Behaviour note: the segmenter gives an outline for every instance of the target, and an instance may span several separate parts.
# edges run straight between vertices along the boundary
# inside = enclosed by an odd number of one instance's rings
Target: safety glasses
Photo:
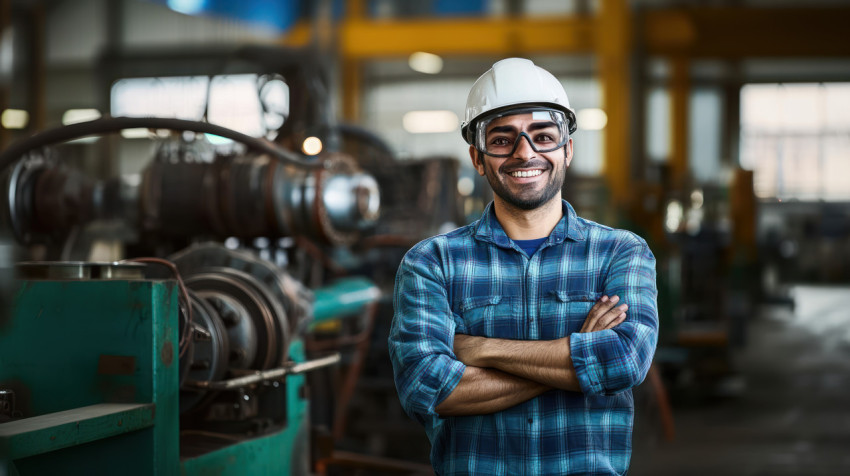
[[[507,113],[493,116],[477,122],[476,127],[474,144],[477,150],[487,155],[495,157],[509,157],[514,154],[518,145],[523,137],[528,141],[534,151],[540,153],[554,151],[564,146],[569,138],[568,129],[568,122],[565,114],[558,110],[539,108],[529,108],[531,109],[512,110]],[[531,114],[531,123],[523,130],[519,130],[505,118],[520,114]]]

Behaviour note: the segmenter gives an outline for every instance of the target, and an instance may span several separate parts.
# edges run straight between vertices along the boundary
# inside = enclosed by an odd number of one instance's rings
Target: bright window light
[[[209,122],[238,131],[253,137],[264,136],[263,113],[257,90],[257,76],[252,74],[215,76],[210,85],[207,115]]]
[[[121,136],[127,139],[135,139],[148,138],[150,135],[149,129],[145,128],[132,128],[128,129],[121,130]]]
[[[319,138],[311,136],[305,139],[302,145],[302,149],[303,153],[310,156],[314,156],[319,154],[322,150],[323,146],[322,142]]]
[[[447,110],[437,110],[433,111],[410,111],[403,115],[402,122],[404,129],[408,132],[416,134],[421,133],[443,133],[456,131],[458,127],[458,117],[454,112]]]
[[[415,71],[427,74],[437,74],[441,72],[443,68],[443,59],[439,56],[434,54],[423,52],[417,52],[410,55],[408,62],[411,69]]]
[[[203,11],[206,1],[207,0],[168,0],[167,3],[168,7],[178,12],[191,15],[199,13]]]
[[[204,76],[190,76],[188,77],[139,78],[128,78],[115,81],[111,91],[111,115],[117,117],[156,117],[173,118],[189,120],[200,120],[203,116],[210,79]]]
[[[62,124],[67,125],[90,121],[98,119],[101,117],[101,113],[96,109],[69,109],[62,115]]]
[[[850,132],[850,83],[747,84],[741,90],[741,121],[740,160],[742,166],[754,171],[754,189],[758,197],[772,199],[841,202],[850,200],[850,190],[847,180],[850,175],[850,141],[846,140]]]
[[[212,134],[205,134],[206,137],[209,143],[215,146],[221,146],[233,144],[232,140],[224,137]]]
[[[14,109],[5,109],[0,118],[0,123],[2,123],[2,127],[6,129],[23,129],[27,126],[29,118],[28,112],[24,110]]]
[[[203,76],[127,78],[114,82],[111,93],[111,116],[173,118],[198,121],[204,120],[254,137],[262,137],[269,131],[279,128],[288,114],[289,98],[288,88],[282,80],[274,79],[266,81],[259,92],[260,78],[255,74],[215,76],[211,78]],[[232,143],[227,139],[209,136],[209,141],[216,145]]]
[[[578,128],[584,130],[601,130],[607,125],[607,114],[602,109],[596,108],[588,108],[586,109],[582,109],[577,112],[576,119]]]

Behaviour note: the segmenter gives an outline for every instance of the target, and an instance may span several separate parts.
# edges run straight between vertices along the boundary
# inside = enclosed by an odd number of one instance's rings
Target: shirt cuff
[[[436,407],[444,401],[454,390],[458,384],[467,366],[458,360],[452,360],[451,364],[446,369],[443,379],[445,384],[440,387],[437,392],[433,407],[429,409],[436,415]]]
[[[605,390],[602,377],[602,366],[593,351],[595,336],[592,334],[600,334],[613,331],[607,330],[589,333],[573,333],[570,337],[570,350],[572,362],[574,367],[579,384],[583,393],[589,395],[595,395],[602,394]]]

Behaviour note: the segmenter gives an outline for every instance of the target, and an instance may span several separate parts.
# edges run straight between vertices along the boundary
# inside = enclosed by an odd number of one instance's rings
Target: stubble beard
[[[561,192],[565,180],[566,172],[566,156],[560,172],[550,169],[550,177],[548,182],[540,193],[532,196],[522,196],[509,190],[501,180],[498,174],[486,161],[482,154],[478,159],[484,161],[485,175],[494,193],[507,204],[521,210],[532,210],[536,209],[550,201]]]

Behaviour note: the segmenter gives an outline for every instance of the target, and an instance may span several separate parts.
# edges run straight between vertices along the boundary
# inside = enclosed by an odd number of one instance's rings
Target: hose
[[[221,136],[244,144],[251,149],[269,154],[282,162],[306,168],[322,167],[322,162],[317,160],[304,160],[296,154],[280,148],[269,142],[220,126],[205,122],[170,118],[134,117],[105,117],[96,120],[48,129],[40,132],[28,138],[17,141],[0,154],[0,170],[4,169],[25,154],[34,149],[87,136],[118,132],[124,129],[136,128],[165,129],[206,133]]]

